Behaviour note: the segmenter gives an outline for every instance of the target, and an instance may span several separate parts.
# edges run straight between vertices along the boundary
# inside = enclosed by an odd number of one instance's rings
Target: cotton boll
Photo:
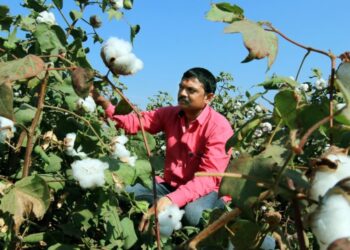
[[[346,196],[345,192],[342,192],[339,187],[335,187],[328,191],[324,198],[323,197],[322,202],[315,212],[311,216],[311,228],[317,239],[321,250],[326,250],[330,244],[336,240],[341,238],[350,237],[350,204],[349,200]]]
[[[77,102],[77,107],[82,109],[87,112],[90,113],[94,112],[96,109],[96,104],[94,100],[91,96],[89,96],[84,99],[80,98],[79,98]]]
[[[112,155],[119,158],[129,158],[130,156],[130,151],[126,149],[126,147],[122,144],[118,143],[117,142],[114,146],[113,150]]]
[[[51,12],[45,11],[43,11],[39,13],[39,15],[36,19],[37,22],[40,23],[45,23],[50,24],[52,25],[56,23],[55,17],[53,13]]]
[[[130,42],[114,37],[110,37],[107,41],[102,47],[101,52],[101,56],[104,62],[107,67],[111,67],[116,59],[122,56],[130,54],[132,50],[132,46]]]
[[[263,131],[260,129],[256,129],[254,133],[254,137],[261,137],[263,135]]]
[[[124,6],[124,0],[110,0],[110,2],[113,8],[117,10],[123,8]]]
[[[350,177],[350,157],[346,155],[340,155],[342,154],[335,155],[331,154],[326,157],[330,160],[337,163],[337,168],[335,172],[335,175],[338,180],[339,181],[345,178]]]
[[[119,135],[121,136],[117,136],[112,139],[112,143],[118,143],[123,145],[127,143],[128,141],[128,137],[127,137],[124,135]]]
[[[272,127],[271,123],[267,122],[265,122],[260,125],[262,129],[263,132],[271,132],[272,131]]]
[[[111,67],[111,69],[115,75],[126,75],[135,74],[135,73],[143,68],[143,62],[139,59],[132,53],[131,53],[124,55],[117,58],[113,63]]]
[[[339,103],[337,104],[336,105],[336,110],[340,110],[344,108],[346,105],[346,103]]]
[[[181,227],[181,220],[185,212],[184,210],[180,210],[177,205],[173,204],[167,206],[164,210],[160,212],[158,216],[160,226],[161,225],[169,225],[173,227],[175,230],[175,226],[178,229],[182,228]]]
[[[87,158],[86,159],[74,161],[71,165],[72,166],[73,174],[74,179],[77,180],[82,188],[93,188],[99,186],[103,186],[105,182],[104,171],[104,170],[108,168],[108,163],[105,163],[97,159]]]
[[[325,88],[327,84],[325,80],[322,78],[318,79],[315,83],[315,85],[316,89],[321,90]]]
[[[254,108],[257,113],[263,112],[262,111],[262,109],[260,105],[256,105],[255,108]]]
[[[172,232],[173,234],[174,228],[170,225],[161,225],[160,224],[159,229],[161,236],[167,237],[171,236]]]
[[[14,126],[14,122],[11,120],[4,117],[0,116],[0,128],[4,128],[0,130],[0,143],[2,143],[7,139],[8,139],[12,138],[14,133],[16,130],[16,128]]]
[[[74,147],[75,142],[76,138],[76,133],[68,133],[64,139],[64,147],[68,150],[73,149]]]

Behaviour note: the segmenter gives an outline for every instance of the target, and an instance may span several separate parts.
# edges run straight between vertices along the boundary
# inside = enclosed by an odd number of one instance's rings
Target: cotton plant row
[[[309,216],[309,221],[311,228],[317,239],[321,250],[327,249],[335,240],[350,237],[350,158],[345,152],[337,150],[331,146],[327,154],[322,158],[324,163],[318,165],[314,176],[311,182],[311,187],[309,195],[311,199],[319,201],[319,204],[316,208],[311,206],[312,211]]]

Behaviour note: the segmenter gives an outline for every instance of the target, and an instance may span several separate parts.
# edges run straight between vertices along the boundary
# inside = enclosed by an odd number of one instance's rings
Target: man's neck
[[[186,121],[188,124],[196,119],[201,113],[204,109],[205,108],[204,106],[201,110],[191,111],[192,110],[188,111],[189,110],[185,111],[184,109],[184,113],[185,115]]]

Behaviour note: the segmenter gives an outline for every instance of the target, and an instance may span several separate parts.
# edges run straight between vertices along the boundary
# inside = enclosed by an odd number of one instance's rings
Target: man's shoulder
[[[224,126],[228,126],[231,127],[230,123],[225,116],[215,110],[211,107],[209,107],[210,109],[209,118],[210,122],[212,122],[216,124]]]

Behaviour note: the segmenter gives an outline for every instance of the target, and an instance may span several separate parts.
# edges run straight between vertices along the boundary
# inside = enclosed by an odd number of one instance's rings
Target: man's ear
[[[210,93],[206,94],[206,103],[208,104],[209,103],[214,99],[215,95],[214,93]]]

